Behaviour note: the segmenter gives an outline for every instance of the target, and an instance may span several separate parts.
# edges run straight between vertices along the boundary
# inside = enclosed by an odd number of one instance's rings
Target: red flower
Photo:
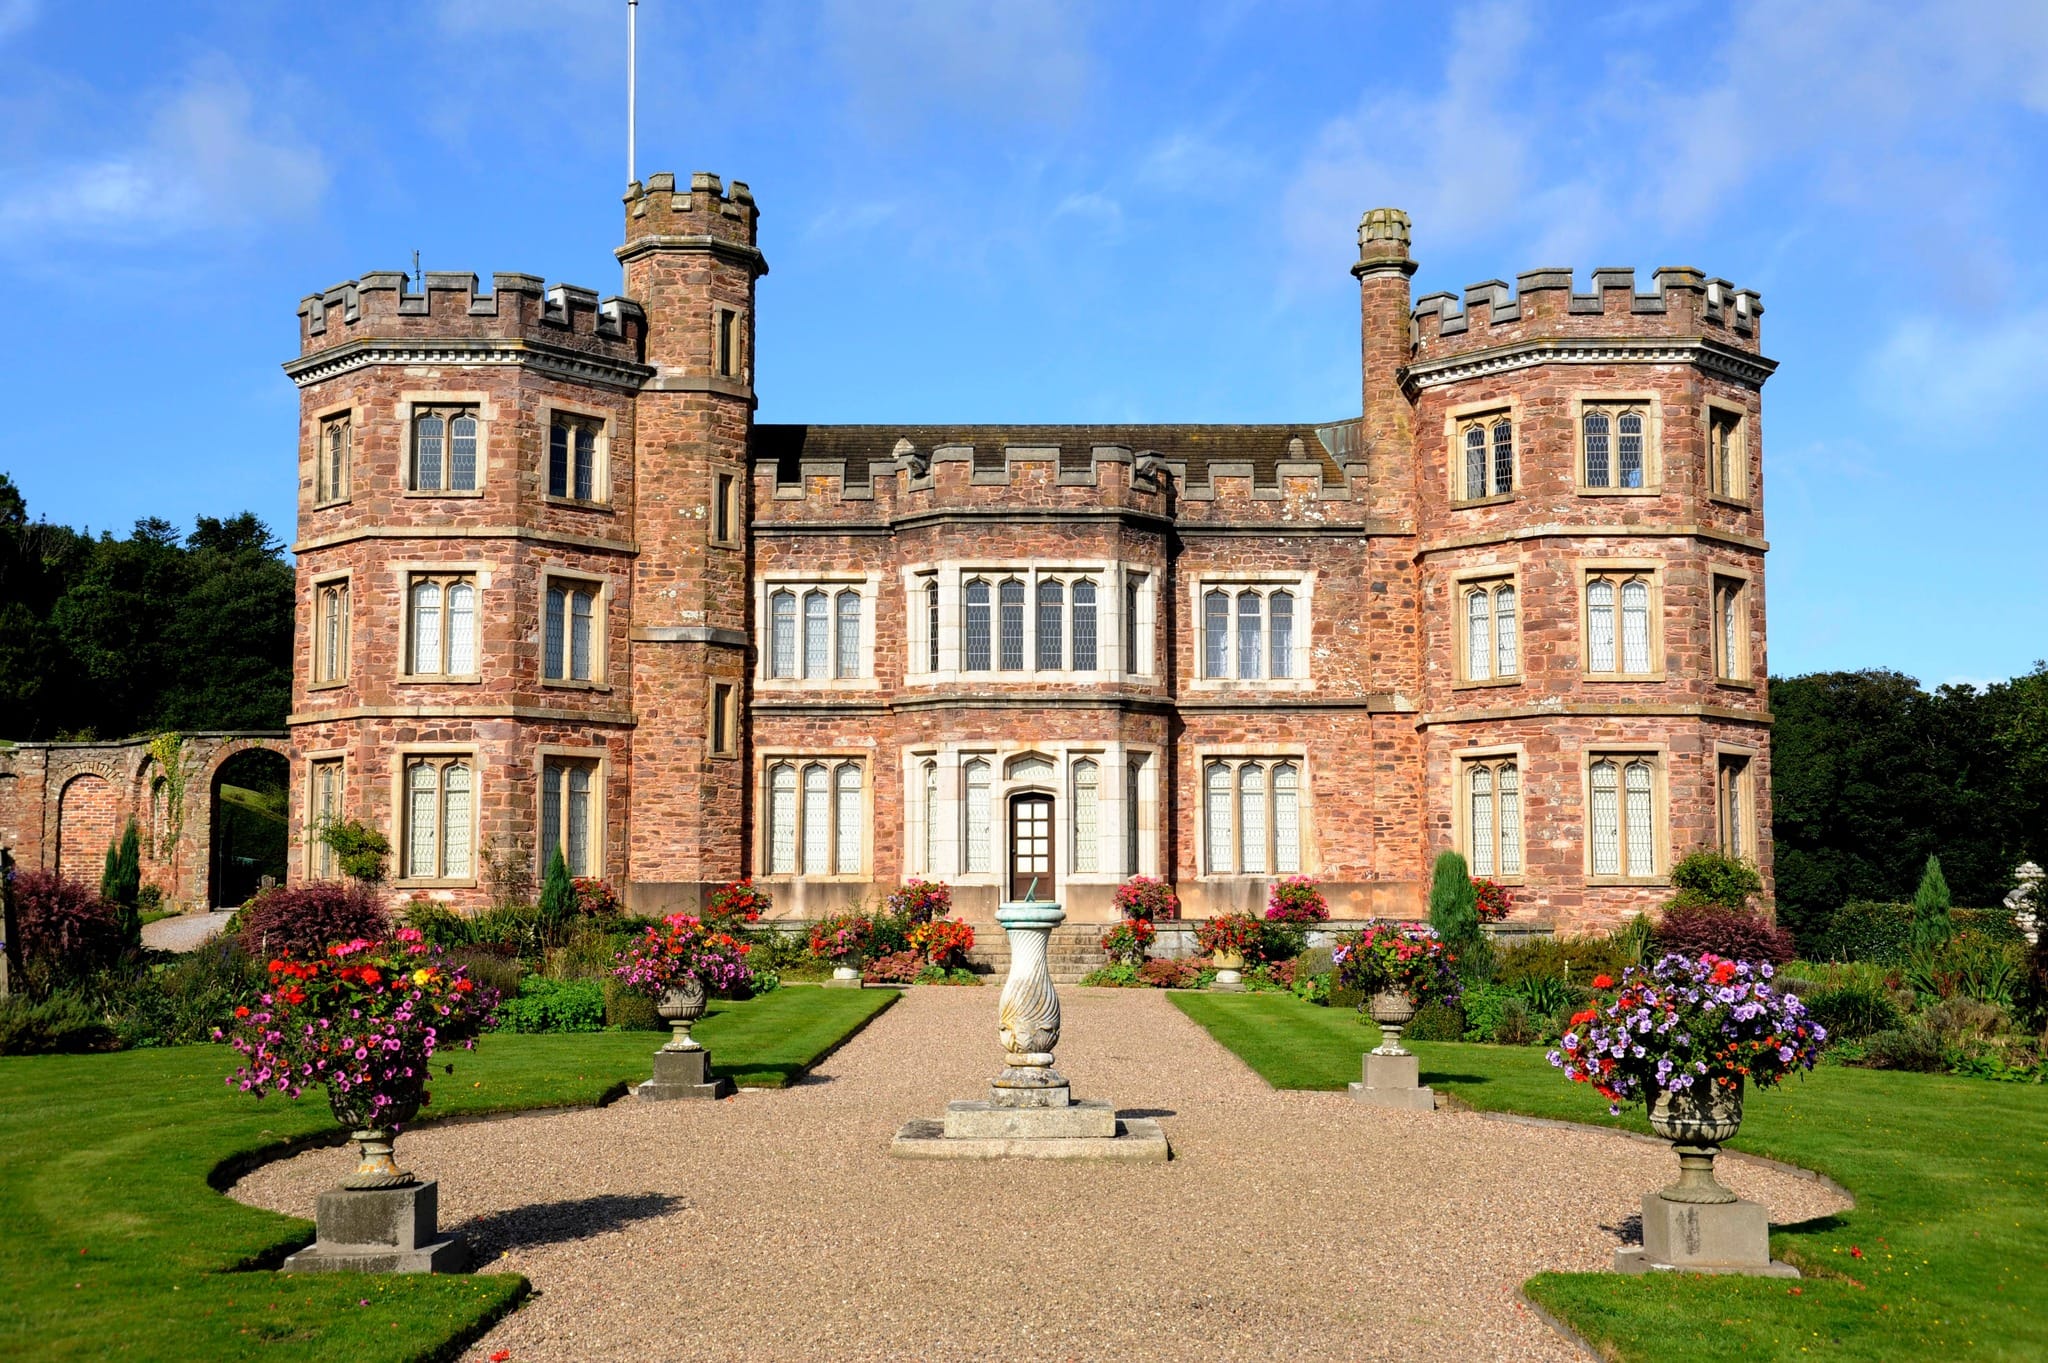
[[[1603,973],[1595,976],[1591,983],[1593,988],[1602,990],[1612,988],[1614,983],[1612,977]]]
[[[1852,1245],[1849,1252],[1852,1258],[1859,1259],[1863,1258],[1864,1254],[1859,1247]]]
[[[1571,1019],[1571,1024],[1575,1026],[1580,1025],[1594,1021],[1597,1015],[1596,1011],[1589,1009],[1574,1014]]]
[[[1715,985],[1723,985],[1729,982],[1735,975],[1735,968],[1733,963],[1723,960],[1716,965],[1711,973],[1710,978]]]
[[[489,1355],[490,1363],[505,1363],[510,1357],[510,1351],[507,1349],[501,1349]]]
[[[237,1006],[234,1012],[234,1016],[238,1018],[244,1018],[248,1017],[250,1013],[250,1009],[245,1006]]]

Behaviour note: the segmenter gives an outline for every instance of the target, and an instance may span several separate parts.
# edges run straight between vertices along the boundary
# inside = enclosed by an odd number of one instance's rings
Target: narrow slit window
[[[1098,868],[1099,768],[1096,762],[1084,759],[1075,763],[1072,772],[1073,795],[1072,832],[1073,868],[1076,873],[1095,873]]]
[[[924,594],[925,598],[927,670],[933,673],[940,671],[940,589],[937,580],[926,583]]]
[[[921,845],[922,849],[921,868],[927,875],[937,874],[937,829],[939,813],[939,797],[938,770],[936,762],[928,761],[922,765],[922,812]]]
[[[987,874],[992,868],[992,806],[991,787],[992,771],[989,762],[977,759],[967,763],[963,769],[965,869],[970,874]]]

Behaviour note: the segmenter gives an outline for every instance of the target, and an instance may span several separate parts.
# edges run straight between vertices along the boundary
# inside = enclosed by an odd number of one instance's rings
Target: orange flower
[[[1611,976],[1602,973],[1595,976],[1591,983],[1593,988],[1603,990],[1613,987],[1614,982]]]

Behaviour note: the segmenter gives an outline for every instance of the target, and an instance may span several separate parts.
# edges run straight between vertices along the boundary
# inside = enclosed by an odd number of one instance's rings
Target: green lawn
[[[2048,1359],[2048,1088],[1826,1066],[1804,1080],[1748,1098],[1742,1135],[1730,1146],[1823,1172],[1854,1192],[1858,1206],[1841,1216],[1773,1230],[1772,1252],[1806,1271],[1807,1281],[1544,1273],[1526,1283],[1526,1293],[1614,1359],[1680,1363],[1821,1356],[1839,1360]],[[1277,1087],[1336,1089],[1358,1077],[1362,1052],[1377,1041],[1377,1031],[1351,1012],[1315,1007],[1288,996],[1173,993],[1173,1003]],[[1483,1109],[1648,1130],[1639,1113],[1612,1118],[1599,1096],[1562,1078],[1539,1049],[1417,1042],[1425,1083]]]
[[[334,1129],[323,1097],[260,1102],[223,1085],[237,1058],[226,1047],[196,1046],[103,1055],[0,1058],[0,1358],[198,1360],[254,1358],[359,1363],[452,1357],[525,1293],[525,1279],[508,1274],[408,1278],[227,1272],[240,1265],[272,1263],[311,1238],[311,1223],[243,1206],[209,1188],[209,1177],[226,1162]],[[596,1103],[646,1076],[659,1032],[489,1036],[471,1053],[453,1052],[454,1073],[437,1082],[432,1113],[439,1116]],[[713,1052],[716,1069],[745,1085],[779,1086],[801,1073],[899,997],[895,991],[788,988],[745,1003],[716,1003],[694,1032]]]

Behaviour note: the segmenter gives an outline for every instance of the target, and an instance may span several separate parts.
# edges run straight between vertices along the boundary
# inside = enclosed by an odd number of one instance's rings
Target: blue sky
[[[763,420],[1259,421],[1337,418],[1358,409],[1354,224],[1363,208],[1398,204],[1414,216],[1418,294],[1549,265],[1694,265],[1763,293],[1765,350],[1783,364],[1765,394],[1772,670],[1892,666],[1934,682],[2005,678],[2048,654],[2048,460],[2038,435],[2048,378],[2048,7],[2035,0],[1927,5],[1831,2],[1435,5],[1231,0],[837,0],[739,5],[647,0],[641,6],[640,172],[708,170],[750,182],[764,210],[759,373]],[[372,268],[518,270],[616,292],[624,165],[623,0],[364,0],[341,4],[0,0],[0,459],[40,515],[97,529],[251,508],[290,534],[296,395],[276,366],[293,352],[299,297]]]

